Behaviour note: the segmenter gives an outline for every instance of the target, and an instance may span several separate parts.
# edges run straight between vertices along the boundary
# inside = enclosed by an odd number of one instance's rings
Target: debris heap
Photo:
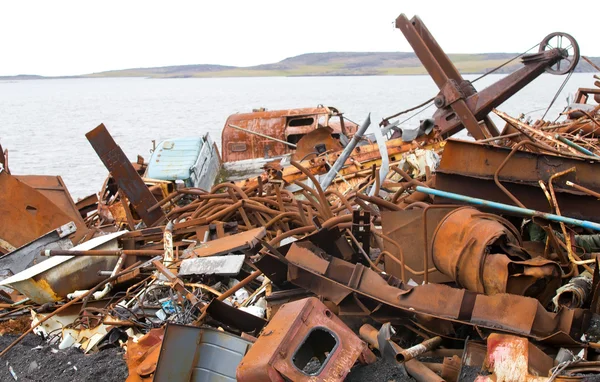
[[[8,156],[0,148],[0,210],[4,224],[0,224],[0,319],[3,332],[23,333],[0,352],[1,359],[33,331],[59,350],[75,348],[86,354],[124,348],[129,381],[237,380],[242,381],[340,381],[391,370],[398,380],[437,381],[574,381],[600,373],[600,280],[598,258],[600,251],[600,106],[586,102],[600,96],[600,87],[580,90],[560,121],[533,121],[496,111],[495,107],[530,80],[569,56],[568,49],[542,47],[534,56],[523,56],[523,70],[478,93],[452,70],[453,66],[418,18],[409,20],[402,14],[396,22],[423,61],[432,56],[426,65],[441,90],[433,101],[439,110],[412,130],[386,119],[374,138],[364,135],[371,119],[356,127],[340,149],[325,149],[294,159],[268,161],[260,173],[233,181],[224,179],[206,190],[175,180],[147,178],[148,164],[141,158],[132,164],[102,124],[86,135],[110,174],[98,193],[74,202],[60,177],[13,175],[8,167]],[[465,127],[476,141],[448,138]],[[501,132],[487,115],[494,111],[506,124]],[[26,372],[7,365],[15,381]]]

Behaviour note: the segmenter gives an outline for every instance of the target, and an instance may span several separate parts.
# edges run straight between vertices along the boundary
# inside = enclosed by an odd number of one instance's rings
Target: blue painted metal
[[[577,144],[558,134],[557,135],[556,133],[555,138],[580,152],[590,156],[596,157],[600,157],[594,153]]]
[[[219,156],[209,135],[207,134],[202,137],[179,138],[166,140],[160,143],[153,152],[149,162],[146,177],[153,179],[174,181],[182,179],[187,187],[196,187],[208,190],[211,188],[218,173],[220,168]]]
[[[483,207],[490,208],[523,215],[543,218],[552,221],[564,223],[594,230],[600,231],[600,224],[588,221],[571,218],[542,212],[530,209],[523,208],[501,203],[491,201],[443,191],[420,186],[416,186],[417,191],[437,196],[460,201]]]

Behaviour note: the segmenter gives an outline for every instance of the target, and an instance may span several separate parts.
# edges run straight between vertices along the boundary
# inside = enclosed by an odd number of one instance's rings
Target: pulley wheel
[[[570,72],[574,70],[579,61],[580,57],[579,47],[577,41],[569,34],[562,32],[553,32],[543,39],[539,46],[539,52],[548,51],[554,49],[560,49],[563,58],[550,67],[546,68],[546,72],[557,75],[562,75]]]

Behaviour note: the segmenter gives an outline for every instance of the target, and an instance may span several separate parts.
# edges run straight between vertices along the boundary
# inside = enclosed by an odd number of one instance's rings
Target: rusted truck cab
[[[319,106],[315,108],[303,108],[268,111],[264,109],[256,109],[250,113],[240,113],[229,116],[222,131],[222,160],[226,163],[252,159],[277,157],[293,153],[295,147],[231,127],[233,125],[242,129],[268,136],[295,145],[305,135],[321,127],[331,127],[331,136],[338,141],[342,132],[346,137],[350,137],[356,132],[358,125],[344,118],[341,112],[333,107]]]

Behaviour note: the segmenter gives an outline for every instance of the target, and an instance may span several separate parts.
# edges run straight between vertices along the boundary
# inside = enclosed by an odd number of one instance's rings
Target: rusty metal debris
[[[32,317],[32,326],[25,331],[43,334],[60,347],[79,347],[88,354],[117,345],[125,348],[130,381],[222,379],[246,381],[338,381],[383,363],[419,381],[460,381],[468,370],[488,371],[477,380],[574,380],[577,373],[600,374],[600,279],[598,262],[600,250],[599,106],[593,103],[600,91],[583,87],[555,122],[514,117],[494,108],[542,73],[565,74],[573,69],[580,55],[574,38],[554,32],[541,41],[537,53],[521,55],[524,67],[479,92],[461,76],[420,19],[401,15],[395,20],[440,90],[431,100],[438,110],[412,127],[386,118],[375,134],[368,134],[369,117],[360,128],[336,109],[324,107],[234,114],[227,119],[222,137],[223,164],[210,137],[164,140],[147,163],[141,156],[131,163],[103,125],[86,134],[109,173],[99,192],[74,203],[61,177],[11,175],[7,158],[0,147],[0,213],[9,224],[0,224],[0,322]],[[169,166],[169,158],[178,158],[190,144],[195,156],[183,166]],[[476,142],[448,137],[465,127]],[[493,112],[507,124],[499,130],[488,115]],[[428,102],[395,114],[393,118],[426,106]],[[556,45],[552,38],[567,41],[572,46]],[[23,336],[0,353],[0,357],[12,349]]]
[[[311,378],[320,381],[343,381],[350,369],[358,359],[365,363],[375,362],[375,357],[365,344],[336,316],[322,303],[315,298],[308,298],[283,305],[271,319],[268,325],[263,329],[263,333],[245,355],[237,369],[237,381],[270,381],[299,380]]]

